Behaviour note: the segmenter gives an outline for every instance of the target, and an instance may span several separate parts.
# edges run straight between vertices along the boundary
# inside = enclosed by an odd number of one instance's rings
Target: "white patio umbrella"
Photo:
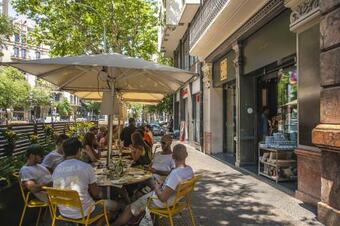
[[[123,102],[133,102],[145,104],[156,104],[160,102],[164,97],[165,96],[164,94],[154,93],[146,93],[126,92],[120,92],[119,95],[120,95]],[[92,92],[94,91],[89,92],[83,91],[79,91],[81,92],[73,92],[75,95],[82,99],[96,101],[100,101],[102,98],[102,92]]]
[[[114,54],[85,55],[79,56],[42,59],[28,61],[12,62],[6,62],[0,64],[14,67],[22,71],[35,75],[57,86],[62,90],[73,92],[81,97],[81,94],[95,95],[96,92],[100,97],[100,92],[111,91],[113,96],[116,91],[122,94],[122,96],[127,95],[127,99],[138,101],[160,101],[164,95],[171,93],[177,90],[194,75],[193,73],[172,67],[158,64],[140,59],[114,53]],[[112,149],[112,114],[109,118],[109,129],[111,136],[109,136],[109,152],[108,156],[110,156]]]

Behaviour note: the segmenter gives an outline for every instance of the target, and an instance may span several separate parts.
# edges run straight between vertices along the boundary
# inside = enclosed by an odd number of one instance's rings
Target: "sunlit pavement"
[[[221,162],[211,157],[197,151],[191,148],[188,148],[189,155],[187,164],[191,165],[196,173],[201,173],[204,175],[201,181],[197,184],[193,197],[193,208],[196,219],[196,225],[214,226],[221,225],[249,226],[260,225],[276,226],[291,225],[303,226],[306,225],[323,225],[316,220],[315,209],[306,206],[298,200],[274,188],[269,185],[250,176],[241,173]],[[189,216],[185,212],[183,217],[176,217],[175,221],[175,225],[191,225]],[[158,225],[167,225],[167,221],[163,221]]]

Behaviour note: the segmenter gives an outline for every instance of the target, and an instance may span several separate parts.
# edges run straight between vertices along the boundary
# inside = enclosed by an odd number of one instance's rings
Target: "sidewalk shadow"
[[[211,226],[224,225],[247,226],[262,225],[275,226],[292,225],[290,222],[280,219],[281,218],[270,210],[274,208],[269,205],[261,203],[260,200],[256,200],[254,196],[258,191],[254,190],[255,184],[248,183],[240,183],[240,181],[245,180],[242,174],[229,174],[218,172],[204,171],[197,172],[203,174],[202,179],[196,184],[196,188],[193,197],[193,207],[197,222],[198,225],[204,225]]]

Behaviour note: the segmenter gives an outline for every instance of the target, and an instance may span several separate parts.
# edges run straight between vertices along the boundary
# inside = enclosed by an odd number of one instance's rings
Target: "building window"
[[[19,34],[15,33],[14,36],[15,41],[16,43],[20,42],[20,38]]]
[[[40,59],[41,57],[41,53],[38,51],[35,52],[36,58],[36,59]]]
[[[26,49],[21,49],[21,57],[24,59],[26,59]]]
[[[13,56],[18,57],[19,57],[19,48],[18,47],[14,47],[13,50]]]
[[[61,97],[62,96],[58,93],[56,93],[55,96],[54,100],[55,98],[55,102],[59,102]]]

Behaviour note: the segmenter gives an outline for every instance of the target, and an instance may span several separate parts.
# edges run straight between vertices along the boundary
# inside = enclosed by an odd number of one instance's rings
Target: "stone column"
[[[340,0],[320,0],[320,10],[322,16],[320,26],[320,32],[321,36],[320,43],[321,52],[320,59],[321,89],[320,110],[320,124],[313,130],[312,139],[313,143],[321,148],[322,152],[321,156],[322,160],[321,167],[322,171],[321,176],[321,200],[318,204],[318,217],[321,222],[327,225],[340,225],[340,28]]]
[[[203,92],[203,99],[204,103],[203,114],[203,142],[203,147],[204,153],[208,154],[212,154],[222,152],[223,148],[223,92],[222,88],[212,88],[212,63],[205,63],[202,68],[203,76],[203,85],[204,83]]]
[[[319,1],[314,0],[312,1],[286,0],[284,5],[292,10],[290,18],[290,30],[296,34],[297,50],[298,93],[298,101],[299,117],[306,117],[307,113],[310,108],[319,109],[320,107],[319,101],[320,97],[320,54],[319,47],[320,43],[319,39],[320,35],[319,28],[320,18]],[[316,206],[320,199],[321,181],[321,150],[314,146],[308,141],[308,146],[299,140],[298,145],[295,151],[297,158],[298,182],[297,190],[294,196],[304,202]],[[315,122],[315,125],[310,124],[306,125],[300,120],[299,133],[306,133],[302,130],[307,130],[311,134],[312,128],[319,123],[320,119],[319,111],[309,116],[310,120]]]

